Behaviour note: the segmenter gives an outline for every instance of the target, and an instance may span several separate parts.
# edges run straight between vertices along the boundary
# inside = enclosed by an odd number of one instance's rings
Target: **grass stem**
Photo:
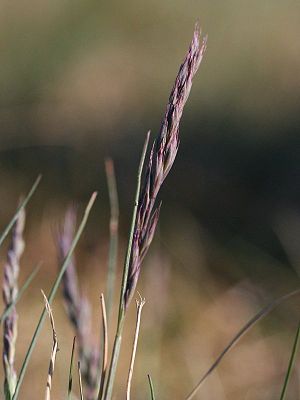
[[[125,295],[128,276],[128,272],[129,268],[132,249],[133,238],[134,230],[136,223],[137,212],[139,199],[140,195],[141,185],[141,181],[144,163],[149,141],[150,136],[150,132],[148,132],[146,138],[143,149],[138,169],[137,184],[135,199],[132,218],[129,239],[123,273],[119,305],[119,309],[117,326],[111,359],[105,391],[104,399],[109,400],[111,399],[115,376],[120,352],[125,315],[126,311],[125,302]]]
[[[298,348],[299,344],[300,330],[300,323],[299,321],[295,337],[291,354],[289,363],[284,382],[280,398],[280,400],[285,400],[287,391],[287,389],[291,376],[291,375],[295,361]]]

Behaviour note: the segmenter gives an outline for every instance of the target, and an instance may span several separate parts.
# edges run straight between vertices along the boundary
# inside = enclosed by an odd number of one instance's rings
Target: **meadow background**
[[[14,2],[3,0],[0,5],[0,225],[3,229],[17,206],[19,196],[27,191],[38,174],[43,173],[42,183],[28,208],[25,236],[26,248],[22,261],[21,282],[38,261],[44,262],[38,277],[19,305],[19,335],[17,349],[17,366],[21,363],[43,303],[39,289],[49,290],[58,269],[55,236],[67,206],[73,201],[81,208],[93,190],[99,191],[97,202],[76,253],[82,288],[92,301],[95,336],[100,330],[99,295],[105,289],[108,247],[109,206],[103,159],[109,155],[114,159],[120,200],[120,235],[119,272],[123,262],[135,189],[137,167],[143,142],[148,128],[156,136],[177,71],[191,39],[195,21],[199,20],[204,33],[208,33],[208,48],[192,89],[181,123],[181,144],[174,167],[161,193],[163,204],[159,227],[152,247],[145,261],[138,288],[147,301],[143,313],[139,349],[134,379],[133,398],[148,399],[147,373],[151,373],[159,400],[183,398],[237,330],[263,305],[278,296],[299,287],[300,247],[299,178],[300,72],[300,3],[292,0],[264,1],[151,0],[147,1],[38,1]],[[294,298],[278,308],[241,341],[204,385],[197,397],[208,400],[273,399],[279,396],[299,315],[299,298]],[[51,346],[51,330],[47,321],[31,362],[20,397],[38,399],[43,395]],[[64,398],[67,385],[67,368],[72,341],[72,333],[59,294],[53,308],[60,348],[54,380],[54,398]],[[123,397],[134,325],[135,310],[132,304],[127,322],[125,343],[118,375],[117,399]],[[300,394],[300,370],[296,363],[287,399],[297,399]],[[7,240],[0,253],[2,268],[6,258]]]

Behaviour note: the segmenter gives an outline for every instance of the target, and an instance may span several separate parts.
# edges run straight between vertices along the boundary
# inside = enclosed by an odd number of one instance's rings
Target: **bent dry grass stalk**
[[[81,236],[88,219],[91,210],[93,206],[96,199],[97,194],[98,193],[94,192],[91,197],[86,207],[83,217],[67,255],[58,274],[48,297],[48,301],[50,305],[51,305],[63,276],[64,273],[69,263],[76,246]],[[14,394],[12,399],[15,400],[18,398],[21,385],[23,381],[26,370],[38,337],[46,316],[46,308],[44,307],[34,333],[22,365]]]
[[[21,208],[17,215],[17,218],[13,226],[11,243],[7,255],[7,261],[4,268],[4,275],[2,291],[6,314],[3,327],[3,356],[4,378],[4,391],[7,399],[11,399],[15,390],[17,379],[17,375],[14,364],[15,360],[15,355],[17,335],[17,323],[18,317],[15,305],[18,297],[18,280],[20,269],[20,259],[23,253],[25,245],[23,238],[23,234],[25,223],[25,209]]]
[[[132,352],[129,370],[128,375],[127,383],[126,396],[126,400],[130,400],[131,390],[131,384],[133,375],[133,371],[135,360],[137,348],[141,319],[141,315],[143,307],[145,304],[145,299],[143,299],[139,294],[140,298],[140,299],[136,301],[137,314],[136,319],[136,325],[134,339],[132,348]]]
[[[58,350],[58,343],[53,314],[45,293],[41,291],[44,298],[45,304],[46,309],[48,313],[51,325],[52,331],[52,342],[53,340],[52,348],[49,365],[47,379],[45,395],[45,400],[50,400],[51,396],[50,397],[51,393],[52,381],[54,372],[56,357]]]

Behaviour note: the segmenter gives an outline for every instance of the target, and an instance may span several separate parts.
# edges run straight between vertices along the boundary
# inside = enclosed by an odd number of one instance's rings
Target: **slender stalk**
[[[11,311],[12,309],[18,302],[19,301],[26,290],[30,285],[33,280],[37,274],[40,268],[40,263],[30,274],[27,278],[25,282],[19,291],[15,301],[10,304],[1,315],[0,318],[0,326],[4,320],[8,315]]]
[[[287,389],[291,376],[297,353],[298,347],[299,347],[300,327],[300,323],[299,321],[295,337],[292,350],[289,363],[284,382],[280,398],[280,400],[285,400],[287,391]]]
[[[196,385],[185,399],[186,400],[191,400],[197,393],[203,383],[217,367],[220,363],[224,357],[237,343],[255,324],[267,315],[277,306],[283,302],[296,295],[300,295],[300,289],[294,291],[280,297],[276,299],[263,308],[248,321],[238,332],[228,344],[209,368],[205,374],[201,378]]]
[[[128,376],[127,383],[126,396],[126,400],[130,400],[131,386],[134,365],[136,354],[138,341],[140,326],[142,309],[145,303],[145,299],[142,299],[140,296],[140,300],[136,300],[137,313],[136,326],[133,345],[129,371]]]
[[[109,370],[107,382],[106,386],[105,391],[104,399],[107,400],[111,399],[113,386],[118,362],[120,351],[126,309],[125,304],[124,297],[126,289],[128,276],[128,271],[129,267],[132,248],[134,230],[136,222],[137,211],[141,187],[141,180],[144,162],[146,154],[150,136],[150,132],[148,132],[146,138],[143,149],[142,154],[139,165],[137,179],[137,185],[134,205],[131,226],[128,245],[123,273],[119,305],[119,310],[117,326]]]
[[[108,320],[110,316],[113,302],[115,282],[118,251],[118,234],[119,212],[119,207],[117,187],[113,160],[109,158],[105,160],[105,166],[108,189],[109,194],[110,208],[110,222],[109,226],[110,234],[109,249],[108,264],[107,287],[107,307],[106,305]]]
[[[84,400],[83,394],[82,379],[81,374],[81,370],[80,361],[78,361],[78,372],[79,382],[80,396],[80,400]]]
[[[150,374],[147,375],[150,389],[150,398],[151,400],[155,400],[155,396],[153,384]]]
[[[88,217],[96,198],[97,193],[95,191],[92,195],[85,210],[84,215],[81,222],[76,234],[74,238],[69,251],[64,261],[60,271],[53,285],[48,297],[48,301],[50,305],[51,305],[56,293],[64,273],[69,263],[76,246],[82,234],[84,228],[87,222]],[[20,388],[23,381],[26,370],[37,340],[39,334],[46,316],[46,308],[44,308],[42,312],[28,349],[23,363],[21,368],[19,377],[14,394],[12,400],[16,400],[18,397]]]
[[[20,211],[24,209],[39,185],[41,179],[41,175],[39,175],[30,190],[25,198],[22,202],[17,209],[17,210],[5,229],[0,236],[0,247],[15,223],[19,216]]]
[[[74,353],[76,340],[76,336],[74,336],[73,341],[71,355],[69,371],[68,386],[68,390],[67,399],[70,400],[71,398],[73,382],[72,372],[73,366]]]
[[[104,296],[102,293],[100,298],[101,302],[102,317],[103,339],[103,344],[102,365],[102,370],[101,375],[100,386],[98,394],[98,400],[102,399],[105,380],[107,367],[108,355],[108,334],[107,319],[107,315],[105,301]]]
[[[42,294],[44,298],[45,304],[50,320],[52,330],[53,342],[50,360],[48,371],[46,388],[45,395],[45,400],[50,400],[51,394],[52,381],[54,370],[57,352],[58,352],[58,343],[57,336],[55,328],[54,319],[52,311],[47,299],[47,298],[44,292],[42,290]]]

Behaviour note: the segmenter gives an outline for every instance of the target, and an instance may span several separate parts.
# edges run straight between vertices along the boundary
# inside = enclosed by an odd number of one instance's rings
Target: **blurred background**
[[[48,291],[57,271],[56,233],[67,206],[72,202],[78,204],[80,213],[93,190],[99,191],[98,199],[76,254],[81,284],[92,304],[95,336],[100,330],[99,294],[105,290],[109,232],[109,205],[103,158],[111,156],[115,163],[120,203],[120,245],[118,263],[121,272],[135,191],[137,167],[143,142],[148,129],[156,136],[176,74],[187,50],[196,20],[208,36],[208,47],[183,115],[180,132],[181,144],[175,164],[160,194],[163,203],[158,231],[144,265],[138,289],[147,300],[143,313],[140,343],[133,385],[133,398],[148,399],[147,373],[151,373],[158,399],[179,399],[185,396],[239,328],[267,302],[299,286],[300,247],[299,179],[300,35],[300,2],[291,0],[265,1],[152,0],[146,1],[38,1],[14,2],[3,0],[0,5],[0,198],[0,225],[2,231],[16,208],[20,195],[26,193],[38,174],[43,173],[43,181],[27,209],[26,248],[22,261],[21,282],[37,262],[44,261],[39,277],[25,295],[18,308],[20,314],[17,365],[21,363],[43,303],[39,289]],[[199,399],[272,399],[279,396],[299,316],[299,298],[294,298],[279,307],[253,330],[228,356],[199,392]],[[47,320],[21,391],[21,398],[41,398],[44,390],[51,344],[51,331]],[[72,340],[72,333],[59,294],[53,307],[60,347],[53,388],[56,398],[64,398],[67,385],[68,363]],[[117,398],[123,398],[136,310],[131,306],[126,327],[125,345],[119,370]],[[287,399],[297,399],[300,394],[300,370],[296,363]],[[1,250],[1,266],[5,263],[9,238]]]

